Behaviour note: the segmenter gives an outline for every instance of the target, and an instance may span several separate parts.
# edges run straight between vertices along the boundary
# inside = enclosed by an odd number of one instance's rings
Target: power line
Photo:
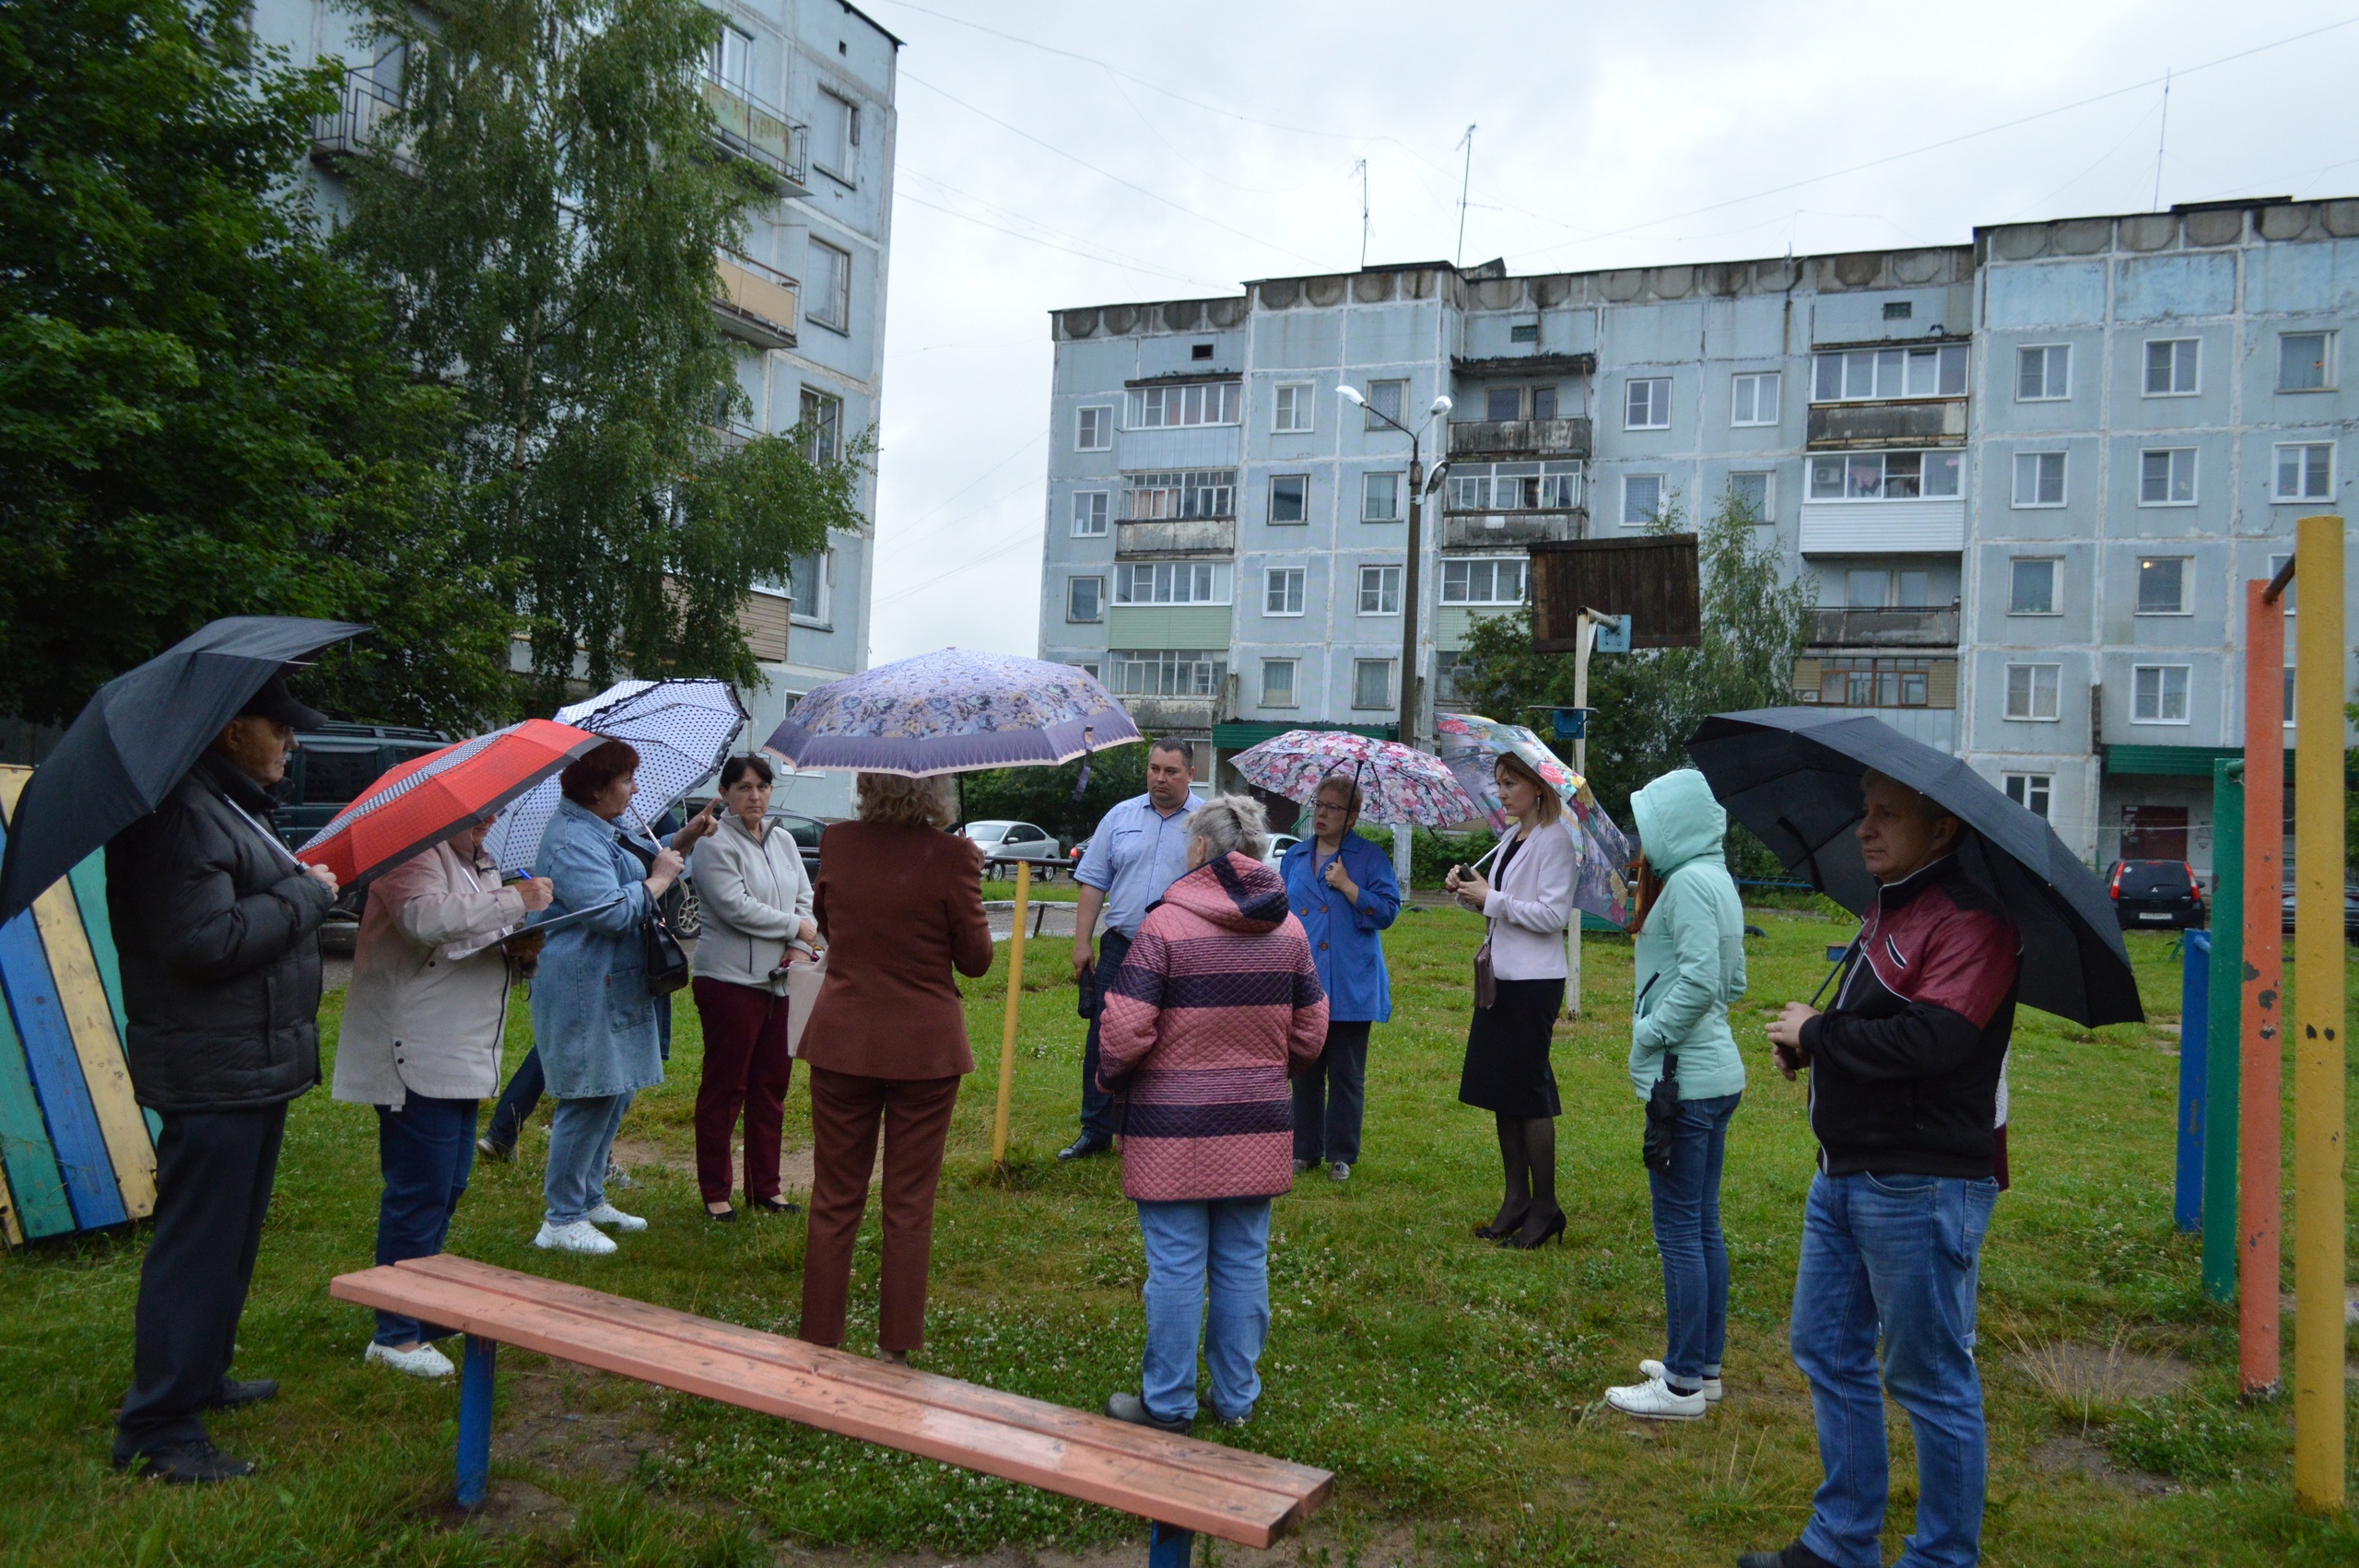
[[[1039,534],[1019,534],[1002,544],[914,584],[876,598],[874,603],[889,603],[921,591],[950,578],[1027,545],[1038,546],[1042,541]],[[977,516],[1015,495],[1026,486],[1021,486],[985,506],[967,514],[957,521]]]
[[[1046,433],[1042,432],[1012,451],[999,462],[957,489],[945,496],[932,509],[914,519],[906,526],[914,531],[921,524],[935,517],[959,497],[980,485],[1016,459],[1027,455],[1046,439]],[[935,529],[910,532],[905,537],[897,537],[895,544],[904,547],[950,524],[938,525]],[[950,520],[954,522],[965,520],[961,518]],[[1004,500],[1008,497],[1003,496],[1000,499]]]
[[[896,191],[897,197],[993,231],[1093,262],[1132,269],[1143,270],[1168,279],[1208,287],[1228,287],[1152,263],[1123,257],[1118,252],[1094,252],[1062,244],[994,223],[925,199],[902,188]]]

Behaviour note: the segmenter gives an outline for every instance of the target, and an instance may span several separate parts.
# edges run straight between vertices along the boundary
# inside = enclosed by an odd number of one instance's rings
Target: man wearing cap
[[[274,674],[155,811],[107,846],[108,906],[121,960],[130,1074],[138,1101],[159,1117],[156,1206],[136,1310],[134,1382],[118,1416],[113,1464],[172,1483],[208,1482],[250,1474],[254,1467],[212,1446],[200,1413],[274,1398],[276,1382],[229,1377],[236,1331],[252,1275],[289,1102],[321,1081],[316,1014],[323,987],[317,931],[337,892],[333,873],[297,862],[269,825],[275,786],[295,747],[294,731],[326,720],[295,700]]]

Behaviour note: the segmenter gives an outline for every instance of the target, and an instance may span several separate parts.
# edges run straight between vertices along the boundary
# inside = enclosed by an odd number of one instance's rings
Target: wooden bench
[[[487,1485],[496,1347],[502,1343],[769,1414],[1139,1515],[1151,1522],[1150,1568],[1187,1568],[1195,1531],[1262,1549],[1328,1499],[1331,1473],[686,1313],[443,1254],[340,1276],[329,1287],[334,1298],[463,1330],[466,1335],[458,1419],[457,1503],[478,1506]]]

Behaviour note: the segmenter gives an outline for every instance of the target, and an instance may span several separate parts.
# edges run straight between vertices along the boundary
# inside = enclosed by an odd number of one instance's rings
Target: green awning
[[[1389,723],[1379,725],[1344,725],[1330,723],[1292,724],[1257,721],[1232,720],[1216,723],[1214,727],[1212,740],[1216,749],[1225,753],[1243,750],[1293,730],[1344,731],[1378,740],[1394,740],[1398,725]]]
[[[2215,759],[2241,760],[2245,755],[2242,747],[2114,744],[2105,747],[2105,772],[2108,775],[2167,776],[2211,778]]]

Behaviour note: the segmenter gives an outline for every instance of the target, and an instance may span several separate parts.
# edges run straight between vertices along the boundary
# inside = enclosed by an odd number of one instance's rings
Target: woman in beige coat
[[[537,877],[507,888],[481,848],[488,817],[387,870],[370,886],[334,1064],[334,1098],[376,1107],[382,1179],[375,1261],[381,1265],[440,1252],[472,1169],[478,1101],[497,1092],[511,970],[500,939],[553,900],[552,883]],[[429,1340],[455,1332],[381,1311],[366,1358],[420,1378],[449,1376],[454,1366]]]

